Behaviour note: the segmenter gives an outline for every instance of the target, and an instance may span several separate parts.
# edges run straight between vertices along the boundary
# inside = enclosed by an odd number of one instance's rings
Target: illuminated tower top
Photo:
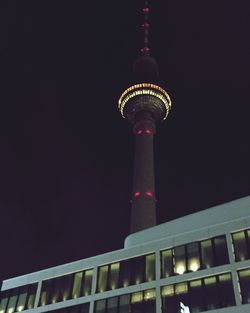
[[[160,85],[158,65],[155,59],[150,56],[148,44],[148,35],[149,29],[148,16],[149,12],[148,1],[145,1],[143,10],[144,20],[142,26],[144,33],[144,46],[141,50],[141,56],[135,61],[133,66],[134,78],[136,83],[125,90],[122,94],[119,100],[118,105],[121,115],[126,119],[133,124],[133,128],[135,136],[135,153],[134,172],[131,217],[131,226],[130,231],[133,233],[156,225],[156,212],[155,199],[154,176],[153,147],[153,138],[156,128],[156,123],[165,120],[171,108],[171,102],[168,93]]]

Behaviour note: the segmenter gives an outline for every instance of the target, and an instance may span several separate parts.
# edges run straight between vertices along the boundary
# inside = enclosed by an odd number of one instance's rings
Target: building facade
[[[184,313],[188,312],[195,313],[201,312],[220,313],[250,313],[250,196],[237,200],[190,215],[132,234],[126,238],[125,245],[123,249],[25,275],[4,281],[2,285],[0,313],[26,312],[31,313],[53,312],[60,313],[154,313]]]

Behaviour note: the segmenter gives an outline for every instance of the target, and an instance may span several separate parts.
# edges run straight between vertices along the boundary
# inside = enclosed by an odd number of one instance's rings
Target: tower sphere
[[[160,121],[166,119],[171,107],[171,101],[169,96],[165,90],[157,84],[159,80],[159,75],[157,62],[152,57],[148,56],[140,56],[135,62],[133,67],[136,84],[131,86],[123,92],[118,102],[118,107],[123,117],[133,123],[136,121],[136,116],[141,112],[147,112],[151,114],[152,118],[155,122]]]

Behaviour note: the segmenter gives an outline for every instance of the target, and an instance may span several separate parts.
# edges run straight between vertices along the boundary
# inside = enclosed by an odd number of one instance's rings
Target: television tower
[[[122,116],[132,123],[135,137],[135,149],[134,172],[132,198],[131,219],[130,234],[156,225],[156,215],[154,175],[154,167],[153,140],[156,129],[156,124],[166,119],[171,107],[171,101],[169,96],[165,90],[160,86],[160,81],[157,61],[150,56],[150,51],[148,45],[148,41],[149,25],[148,20],[149,10],[148,1],[145,0],[143,10],[144,21],[142,25],[144,36],[144,46],[141,50],[141,54],[134,63],[133,68],[135,83],[123,92],[118,103],[118,107]]]

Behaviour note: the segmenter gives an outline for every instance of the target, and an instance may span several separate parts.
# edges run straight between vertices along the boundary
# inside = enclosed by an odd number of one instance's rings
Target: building
[[[208,311],[212,313],[250,313],[250,197],[245,197],[144,230],[130,235],[126,238],[124,248],[119,250],[63,265],[3,281],[1,296],[1,306],[0,313],[26,312],[31,313],[53,312],[60,313],[111,313],[144,312],[171,313],[188,312],[187,308],[180,307],[180,303],[189,309],[191,313]]]
[[[244,198],[193,214],[156,226],[153,156],[153,137],[157,122],[164,120],[167,116],[171,107],[171,102],[167,93],[160,84],[157,62],[149,56],[147,15],[149,11],[145,0],[144,15],[144,47],[141,55],[134,64],[136,82],[122,93],[119,103],[121,115],[132,123],[136,140],[135,166],[132,205],[131,234],[126,238],[124,248],[119,250],[7,280],[2,284],[0,313],[12,313],[16,312],[35,313],[52,312],[63,313],[195,313],[208,311],[215,313],[250,313],[250,197]]]

